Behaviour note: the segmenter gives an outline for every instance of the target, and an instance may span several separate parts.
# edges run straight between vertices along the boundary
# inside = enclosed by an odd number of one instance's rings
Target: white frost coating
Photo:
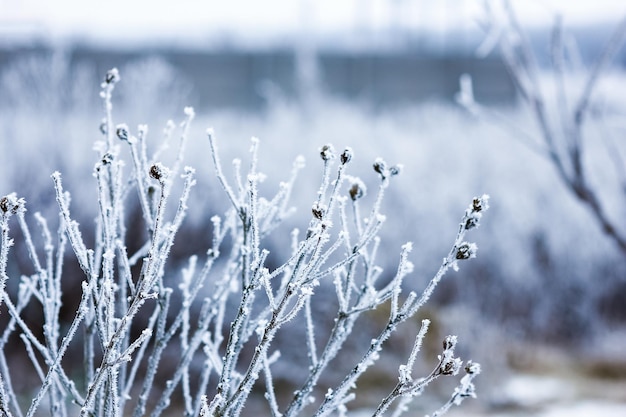
[[[303,155],[298,155],[294,161],[294,167],[298,169],[306,167],[305,166],[306,161]]]
[[[150,398],[156,402],[152,414],[156,417],[167,411],[173,391],[179,393],[184,414],[207,416],[241,415],[252,390],[263,386],[272,416],[295,417],[315,401],[313,392],[326,392],[315,417],[335,412],[343,416],[359,385],[359,379],[378,359],[390,336],[418,311],[448,268],[456,266],[457,260],[475,257],[475,247],[464,239],[465,232],[479,223],[488,205],[486,195],[472,203],[464,228],[455,241],[451,252],[421,298],[413,292],[406,294],[402,279],[415,268],[407,258],[414,244],[403,244],[396,272],[383,275],[379,264],[387,262],[388,250],[377,252],[382,245],[398,248],[394,242],[381,242],[377,234],[386,217],[380,213],[385,190],[389,190],[401,166],[387,166],[380,157],[375,161],[377,197],[362,200],[366,187],[361,180],[348,176],[355,154],[348,148],[337,156],[331,146],[321,147],[317,160],[321,174],[320,187],[311,191],[312,208],[308,208],[302,236],[296,227],[288,238],[279,223],[291,213],[289,195],[301,185],[294,181],[305,159],[297,156],[275,195],[265,195],[264,187],[256,186],[266,178],[257,168],[260,142],[252,137],[250,164],[234,159],[234,176],[222,172],[213,128],[207,129],[214,170],[229,207],[222,215],[202,212],[204,199],[187,198],[195,181],[193,168],[183,165],[183,151],[173,154],[148,142],[147,126],[139,126],[136,140],[125,125],[114,123],[110,94],[120,75],[112,71],[105,86],[106,114],[101,130],[107,140],[99,143],[98,183],[97,226],[87,246],[70,211],[70,196],[63,188],[59,171],[52,174],[61,216],[58,239],[44,237],[44,247],[38,251],[28,237],[25,243],[35,270],[32,276],[19,279],[19,293],[4,295],[2,302],[32,353],[32,365],[40,373],[43,383],[27,413],[16,412],[20,405],[12,383],[4,379],[0,399],[15,415],[37,415],[43,399],[67,406],[67,414],[144,416]],[[83,293],[70,331],[59,323],[63,272],[71,269],[61,264],[75,257],[84,274]],[[29,236],[23,203],[13,194],[0,199],[0,209],[17,213],[22,234],[9,235],[8,215],[0,214],[0,278],[3,282],[14,272],[6,266],[14,236]],[[334,387],[324,386],[325,375],[347,343],[366,343],[359,349],[365,353]],[[277,353],[273,341],[279,333],[295,328],[306,336],[294,341],[306,362],[298,369]],[[211,222],[208,240],[177,236],[188,210],[199,210]],[[271,374],[291,367],[300,375],[292,398],[277,406]],[[78,392],[62,365],[69,361],[62,355],[70,347],[81,355],[76,369],[87,369],[84,392]],[[45,346],[20,316],[21,308],[42,305]],[[462,366],[449,345],[441,354],[440,375],[455,375]],[[476,367],[461,379],[452,402],[474,395],[473,376],[479,372]],[[134,163],[126,173],[122,153],[109,142],[112,135],[132,142],[128,148]],[[386,323],[365,320],[359,315],[388,304],[393,306]],[[195,251],[186,266],[178,271],[179,259],[170,257],[174,243]],[[194,109],[184,108],[186,119],[178,126],[170,121],[165,132],[165,142],[182,126],[184,141]],[[399,368],[400,382],[415,384],[423,379],[411,377],[413,355]],[[126,206],[129,195],[139,199],[140,220],[135,222]],[[277,246],[270,257],[267,245],[269,233],[278,233],[287,248]],[[375,337],[367,340],[355,336],[364,325],[377,326]],[[333,280],[336,293],[327,300],[320,299],[321,287]],[[165,357],[176,357],[171,366],[159,366]],[[333,331],[316,328],[321,323],[334,323]],[[175,159],[171,169],[156,161]],[[410,397],[414,387],[409,386],[400,394]],[[164,389],[158,389],[157,377],[167,382]],[[217,385],[213,399],[203,395]],[[81,338],[75,337],[80,326],[86,330]],[[128,247],[137,247],[136,253],[127,254]]]
[[[189,117],[191,118],[195,117],[195,112],[193,107],[185,107],[184,110],[184,114]]]

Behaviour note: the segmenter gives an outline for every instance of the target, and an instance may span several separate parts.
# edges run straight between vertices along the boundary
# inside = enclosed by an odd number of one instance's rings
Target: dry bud
[[[111,164],[112,163],[114,159],[114,155],[112,153],[108,152],[102,156],[102,157],[101,161],[103,165]]]
[[[481,370],[481,367],[479,363],[476,363],[470,360],[466,363],[465,369],[466,373],[470,375],[475,375],[480,374]]]
[[[9,199],[9,196],[5,196],[0,199],[0,210],[5,213],[9,211],[10,211],[10,207],[12,207],[12,205]]]
[[[353,152],[351,148],[350,147],[346,147],[346,148],[341,155],[340,158],[341,163],[344,164],[348,163],[352,158]]]
[[[387,177],[387,170],[385,161],[380,158],[376,158],[376,159],[373,165],[374,170],[381,175],[381,178],[384,179]]]
[[[460,260],[464,260],[476,257],[477,247],[476,243],[463,242],[457,247],[456,259]]]
[[[127,125],[125,124],[119,124],[116,128],[116,134],[119,139],[124,141],[128,141],[129,137],[129,130]]]
[[[334,153],[334,149],[332,145],[328,144],[329,145],[324,145],[320,150],[320,154],[321,158],[325,161],[329,161],[335,157]]]
[[[454,349],[457,343],[457,337],[450,335],[444,339],[443,343],[443,347],[444,351],[441,357],[440,356],[441,362],[439,369],[440,374],[445,375],[456,375],[460,370],[462,365],[462,361],[458,358],[454,357]]]
[[[480,197],[475,197],[469,207],[466,211],[464,219],[464,229],[469,230],[479,226],[480,221],[482,217],[482,212],[486,211],[489,207],[488,201],[490,197],[485,194]]]
[[[18,199],[15,193],[12,193],[5,196],[0,199],[0,211],[6,213],[15,214],[24,209],[25,205],[25,200],[22,198]]]
[[[326,211],[326,208],[322,205],[321,205],[316,202],[312,207],[312,212],[315,218],[319,219],[317,220],[322,220]]]
[[[149,172],[149,175],[153,178],[160,182],[164,181],[168,178],[169,174],[169,169],[160,163],[155,163],[157,164],[152,165]]]
[[[449,358],[451,359],[446,361],[441,365],[440,369],[440,373],[443,375],[457,375],[461,368],[462,364],[461,360],[458,358]]]
[[[381,180],[385,181],[389,177],[398,175],[402,171],[403,166],[399,164],[391,167],[388,167],[384,160],[381,158],[376,158],[373,165],[374,170],[381,176]]]
[[[479,226],[480,218],[481,220],[482,215],[480,212],[472,211],[466,214],[464,228],[467,230],[469,230]]]
[[[480,197],[474,197],[472,204],[472,211],[476,212],[480,212],[488,209],[489,207],[488,201],[490,197],[486,194],[484,194]]]
[[[113,68],[107,72],[105,76],[105,83],[110,85],[114,85],[115,83],[119,82],[120,78],[119,72],[117,68]]]
[[[443,349],[445,350],[449,350],[454,349],[458,341],[457,336],[451,335],[446,336],[446,337],[443,342]]]
[[[354,201],[355,201],[363,197],[366,193],[366,187],[364,183],[359,179],[354,177],[352,185],[350,187],[349,192],[350,198]]]
[[[399,164],[389,168],[389,172],[391,176],[394,176],[399,175],[403,168],[403,165]]]

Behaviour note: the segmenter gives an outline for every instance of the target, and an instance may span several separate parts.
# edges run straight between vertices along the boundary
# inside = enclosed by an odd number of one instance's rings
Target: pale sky
[[[445,31],[450,29],[475,27],[475,19],[481,15],[482,0],[172,0],[0,0],[0,36],[34,30],[54,38],[70,37],[101,40],[129,41],[151,39],[204,39],[215,36],[249,39],[280,38],[307,30],[318,35],[363,31],[382,32],[392,29]],[[567,24],[577,25],[602,21],[613,24],[626,14],[626,0],[511,0],[524,24],[545,24],[551,22],[556,13],[562,13]]]

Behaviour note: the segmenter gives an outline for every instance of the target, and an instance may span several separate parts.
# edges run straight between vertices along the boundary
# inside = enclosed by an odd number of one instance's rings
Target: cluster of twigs
[[[176,236],[189,209],[187,202],[195,182],[193,168],[181,168],[193,109],[186,108],[179,150],[171,169],[158,162],[159,150],[149,159],[146,126],[140,126],[136,137],[126,125],[113,123],[111,96],[120,75],[115,69],[108,72],[101,88],[106,114],[101,127],[105,139],[98,144],[99,158],[94,169],[99,203],[94,248],[88,248],[70,211],[70,194],[64,190],[61,173],[52,174],[61,218],[55,242],[43,216],[34,214],[43,237],[43,263],[27,222],[25,202],[13,193],[0,199],[0,299],[10,313],[0,341],[0,409],[5,416],[24,416],[13,380],[21,370],[11,368],[5,348],[10,338],[19,335],[40,381],[25,416],[34,416],[47,404],[51,415],[111,416],[148,414],[158,416],[170,406],[175,393],[180,396],[185,416],[239,416],[254,389],[264,389],[269,411],[274,417],[301,415],[312,403],[318,406],[312,415],[346,414],[349,401],[354,398],[359,378],[379,357],[387,339],[426,303],[447,270],[476,255],[476,245],[465,240],[466,233],[477,226],[488,207],[488,196],[475,198],[463,215],[456,238],[438,271],[421,294],[401,292],[404,278],[414,270],[409,259],[412,243],[403,244],[396,275],[387,277],[375,262],[380,240],[377,235],[385,220],[380,205],[390,182],[401,170],[377,158],[373,166],[379,182],[369,213],[363,217],[361,205],[367,195],[364,182],[345,173],[354,155],[349,147],[337,156],[330,144],[319,151],[323,164],[321,184],[311,209],[311,219],[302,237],[295,229],[291,235],[292,244],[281,265],[270,269],[266,263],[269,252],[262,242],[291,211],[288,201],[303,160],[296,159],[290,177],[271,199],[261,197],[258,185],[265,178],[257,167],[258,140],[253,138],[248,173],[241,174],[241,161],[235,160],[235,182],[228,180],[223,171],[213,130],[207,131],[217,176],[232,207],[222,216],[213,216],[211,245],[190,258],[182,272],[172,271],[166,266]],[[399,369],[399,383],[372,413],[379,417],[400,397],[393,415],[399,416],[430,382],[443,375],[457,375],[463,366],[454,352],[457,337],[448,336],[434,370],[423,379],[412,376],[413,366],[430,322],[424,320],[408,359]],[[320,377],[344,346],[362,313],[390,304],[389,320],[343,380],[316,403]],[[307,364],[302,364],[302,385],[294,391],[292,400],[280,407],[273,384],[272,365],[280,359],[280,347],[271,344],[278,332],[292,320],[300,320],[306,331]],[[338,307],[333,328],[326,339],[316,334],[311,302],[317,287],[327,281],[335,287]],[[80,299],[72,323],[61,323],[62,286],[69,246],[83,274]],[[8,230],[12,217],[16,217],[34,268],[33,274],[9,278],[7,267],[13,242]],[[136,253],[128,254],[128,208],[135,194],[138,198],[146,240]],[[481,367],[469,360],[459,386],[437,415],[466,398],[475,396],[473,381]],[[82,345],[82,374],[76,382],[63,366],[70,345]],[[20,314],[27,306],[39,305],[43,313],[42,331],[25,322]],[[172,198],[173,184],[181,177],[183,185],[174,214],[165,209]],[[132,161],[132,173],[126,174],[121,156],[121,146],[128,146]],[[165,351],[177,351],[178,363],[163,369]],[[8,279],[21,280],[18,294],[8,294],[5,284]],[[167,284],[178,280],[179,304],[173,307],[175,289]],[[245,347],[253,347],[251,357],[243,355]],[[155,383],[158,378],[167,378],[163,388]],[[236,312],[228,309],[235,298]]]
[[[592,111],[593,95],[600,80],[626,38],[626,16],[617,26],[591,68],[586,73],[582,89],[576,95],[577,88],[568,76],[575,64],[577,53],[571,41],[567,43],[562,18],[557,16],[553,27],[550,45],[550,69],[542,69],[536,54],[525,31],[519,22],[513,7],[508,0],[499,2],[485,2],[486,18],[483,25],[488,36],[478,50],[479,55],[484,55],[497,48],[518,92],[521,99],[529,109],[536,123],[536,131],[516,125],[496,111],[480,105],[474,100],[470,76],[464,75],[461,79],[461,88],[456,100],[472,112],[504,125],[514,133],[513,138],[520,138],[533,150],[550,160],[563,184],[590,212],[606,235],[613,240],[622,253],[626,256],[626,231],[619,220],[610,216],[591,178],[593,172],[585,163],[586,146],[584,138],[586,121],[592,118],[601,119],[603,114]],[[607,166],[613,165],[620,185],[613,195],[626,195],[626,174],[624,170],[624,160],[610,143],[610,138],[598,139],[607,144],[609,159]],[[550,86],[557,100],[551,101],[546,99],[547,94],[542,82],[541,72],[550,74]]]

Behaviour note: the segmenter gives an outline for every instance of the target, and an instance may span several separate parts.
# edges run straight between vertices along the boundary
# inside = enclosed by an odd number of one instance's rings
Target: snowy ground
[[[579,417],[586,416],[621,417],[626,416],[626,381],[605,381],[589,380],[585,381],[574,378],[546,376],[526,375],[520,375],[512,377],[502,385],[499,398],[479,398],[475,402],[480,404],[466,404],[462,407],[450,411],[448,416],[482,416],[503,417],[526,416],[549,417]]]

